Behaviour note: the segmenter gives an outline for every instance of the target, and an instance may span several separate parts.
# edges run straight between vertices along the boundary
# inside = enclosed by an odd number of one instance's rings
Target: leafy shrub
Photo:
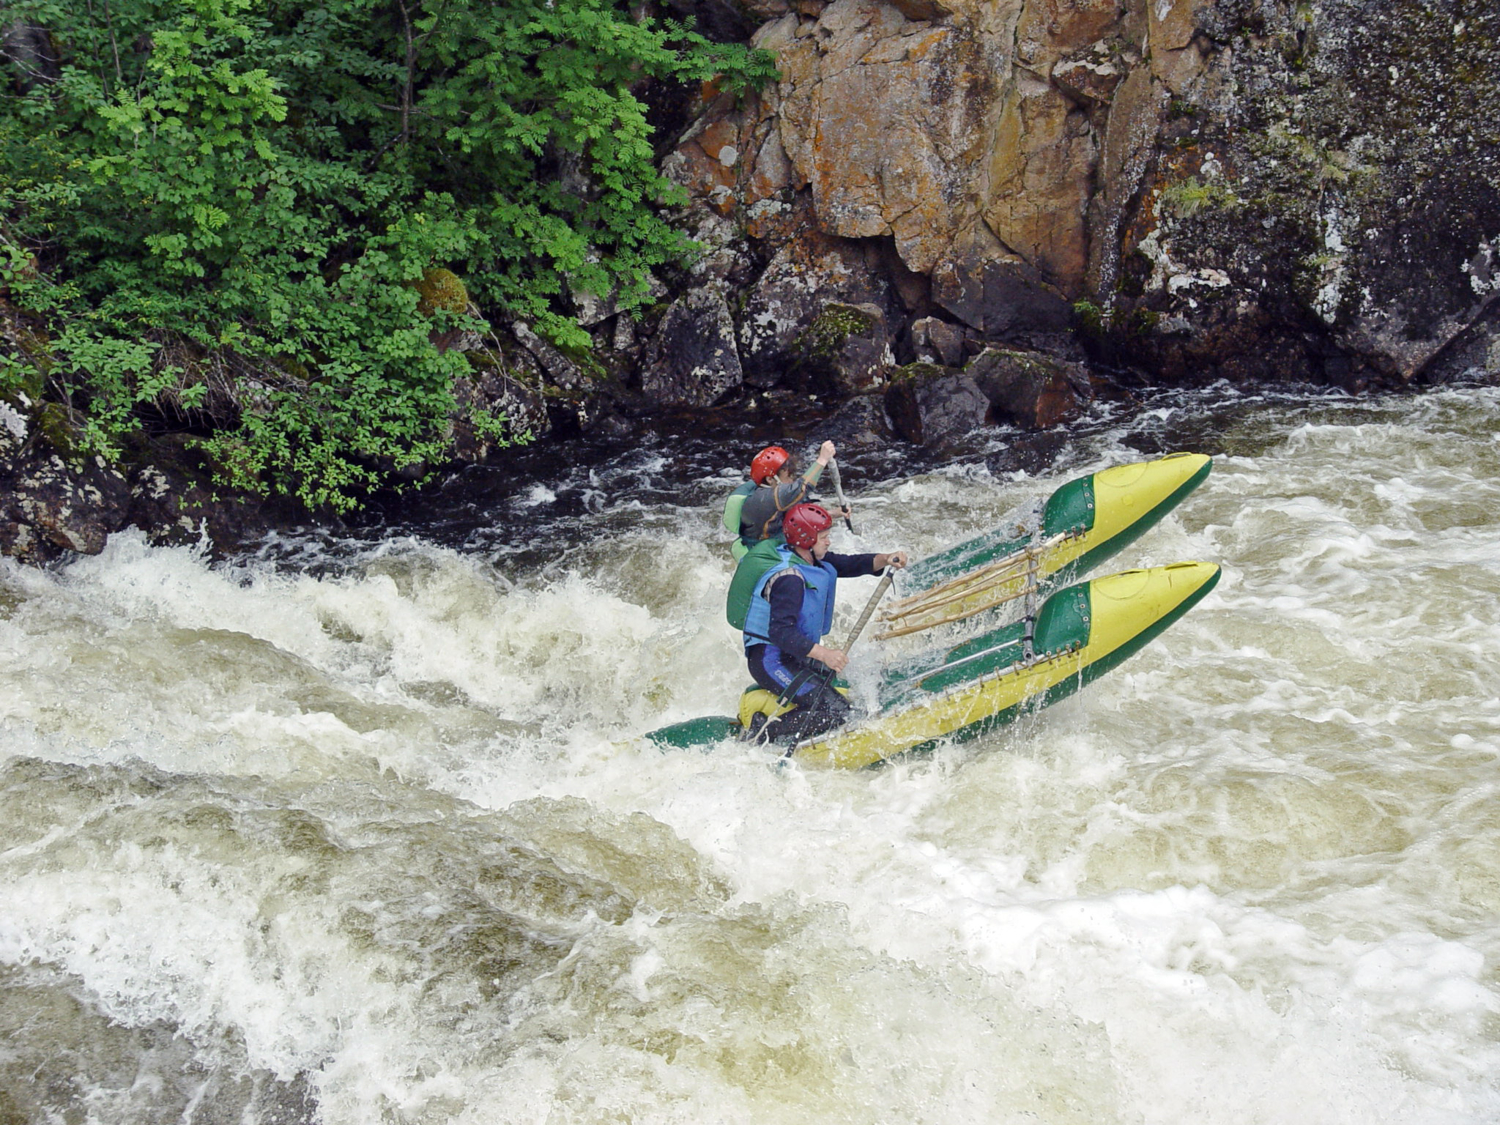
[[[656,211],[673,193],[655,169],[645,110],[631,91],[640,81],[722,79],[733,88],[773,76],[767,56],[710,42],[674,23],[634,18],[607,0],[151,0],[22,0],[7,7],[7,21],[48,31],[55,67],[11,52],[17,91],[0,98],[0,292],[50,319],[49,393],[85,416],[85,447],[109,455],[165,401],[195,420],[223,482],[346,509],[388,472],[441,456],[453,382],[468,367],[433,341],[472,320],[467,300],[424,300],[423,286],[444,273],[486,313],[525,316],[560,346],[586,347],[588,336],[558,311],[566,287],[642,300],[651,268],[686,257],[693,246]],[[13,359],[0,382],[22,378]],[[210,370],[228,393],[209,393]]]

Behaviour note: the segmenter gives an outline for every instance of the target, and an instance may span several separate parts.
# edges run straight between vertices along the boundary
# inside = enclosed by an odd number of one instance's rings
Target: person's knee
[[[830,687],[814,684],[797,696],[797,703],[799,708],[819,713],[845,714],[852,708],[842,693]]]
[[[776,741],[793,742],[816,736],[842,724],[846,721],[852,709],[847,700],[839,693],[830,689],[819,691],[815,688],[812,692],[798,694],[795,708],[784,714],[779,722],[780,730],[775,737]]]

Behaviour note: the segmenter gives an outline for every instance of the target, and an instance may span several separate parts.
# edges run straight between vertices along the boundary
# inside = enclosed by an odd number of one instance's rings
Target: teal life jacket
[[[735,630],[743,630],[754,593],[762,576],[773,567],[780,567],[782,560],[777,550],[784,544],[784,539],[779,537],[760,541],[749,547],[737,542],[737,548],[743,548],[737,556],[739,561],[731,580],[726,599],[726,620]]]
[[[776,549],[779,564],[767,568],[760,576],[753,588],[743,630],[745,648],[764,643],[768,645],[768,656],[778,650],[769,640],[770,602],[766,589],[771,581],[788,572],[795,573],[804,585],[803,601],[797,620],[797,628],[816,644],[830,630],[834,614],[837,574],[832,565],[825,562],[807,563],[789,546],[783,544]]]

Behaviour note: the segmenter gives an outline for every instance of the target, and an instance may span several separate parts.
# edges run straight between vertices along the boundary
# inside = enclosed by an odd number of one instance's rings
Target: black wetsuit
[[[852,708],[843,695],[830,686],[833,677],[830,668],[807,655],[820,638],[809,638],[798,626],[806,587],[793,570],[774,577],[767,589],[770,605],[769,644],[752,644],[745,652],[750,673],[758,685],[780,696],[794,679],[809,671],[794,698],[798,706],[775,721],[770,737],[776,742],[795,742],[838,726],[846,720]],[[875,554],[841,555],[829,552],[822,558],[840,578],[874,575]],[[779,658],[767,659],[768,651],[780,650]]]

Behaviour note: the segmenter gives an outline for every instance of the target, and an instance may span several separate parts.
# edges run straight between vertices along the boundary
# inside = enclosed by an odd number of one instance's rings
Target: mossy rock
[[[609,373],[592,348],[584,345],[557,344],[552,344],[561,356],[573,364],[585,378],[596,382],[606,380]]]
[[[1109,316],[1106,310],[1090,300],[1082,299],[1073,303],[1072,309],[1078,329],[1085,335],[1096,340],[1103,338],[1107,334]]]
[[[914,383],[952,373],[952,369],[927,361],[919,361],[894,369],[889,378],[890,384],[905,383]]]
[[[45,402],[36,413],[36,423],[39,434],[55,452],[66,460],[73,461],[79,458],[79,434],[67,408],[57,402]]]
[[[988,344],[983,351],[971,359],[964,369],[967,374],[978,375],[1001,365],[1031,376],[1046,376],[1057,370],[1057,365],[1044,354],[1031,351]]]
[[[517,363],[514,355],[484,347],[480,347],[462,353],[470,369],[468,374],[460,377],[476,381],[499,376],[525,388],[543,383],[539,376],[539,370],[533,361],[529,363]]]
[[[12,401],[12,405],[22,407],[39,402],[44,394],[46,376],[55,365],[50,338],[44,329],[34,324],[30,317],[7,301],[0,299],[0,347],[15,363],[14,373],[10,378],[10,393],[25,395],[26,402]]]
[[[315,374],[307,365],[296,359],[289,358],[282,361],[280,365],[285,372],[298,382],[305,385],[312,383],[315,379]]]
[[[1074,303],[1073,308],[1079,333],[1096,343],[1102,343],[1125,336],[1144,336],[1154,331],[1163,318],[1161,313],[1142,304],[1119,304],[1106,309],[1086,300]],[[1022,365],[1036,366],[1035,360],[1021,360]],[[1138,296],[1121,288],[1123,296],[1132,297]]]
[[[458,315],[466,311],[470,302],[466,287],[456,274],[446,268],[436,267],[425,270],[421,279],[412,284],[419,294],[418,312],[429,317],[440,310]]]
[[[870,313],[846,304],[830,303],[799,336],[795,344],[796,349],[810,358],[828,359],[838,354],[849,337],[867,335],[878,319]]]

